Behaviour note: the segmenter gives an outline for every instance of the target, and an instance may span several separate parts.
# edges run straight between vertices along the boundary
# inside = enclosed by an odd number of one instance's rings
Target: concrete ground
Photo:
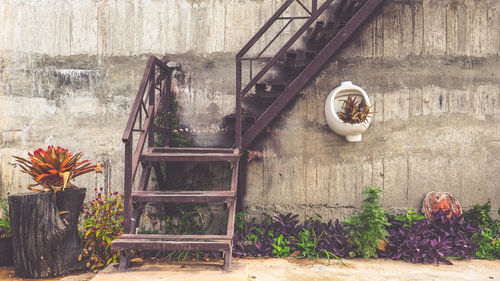
[[[232,272],[221,272],[221,264],[213,263],[200,264],[196,263],[148,264],[131,268],[125,273],[117,272],[116,268],[111,266],[94,277],[92,281],[164,280],[175,281],[191,280],[218,281],[280,281],[353,280],[467,280],[473,281],[484,280],[500,280],[500,261],[485,261],[481,260],[461,261],[453,261],[454,265],[434,265],[412,264],[400,261],[394,261],[381,259],[371,260],[357,259],[344,261],[345,266],[333,260],[330,265],[326,259],[314,260],[282,259],[267,258],[247,258],[234,260]]]
[[[49,278],[37,279],[22,278],[15,276],[14,268],[11,266],[7,267],[0,267],[0,281],[37,281],[41,280],[46,281],[89,281],[97,274],[84,271],[76,271],[64,276],[54,277]]]
[[[233,269],[230,273],[221,271],[221,262],[215,262],[201,263],[197,262],[163,263],[148,263],[128,269],[125,273],[117,272],[116,268],[112,265],[97,274],[87,273],[74,273],[68,276],[42,280],[81,281],[142,281],[157,280],[180,281],[189,280],[218,281],[293,281],[340,280],[344,281],[355,280],[465,280],[477,281],[482,280],[500,280],[500,260],[492,261],[479,260],[461,261],[453,261],[454,265],[434,265],[412,264],[400,261],[395,261],[380,259],[369,260],[361,259],[344,260],[345,266],[333,260],[330,265],[326,259],[310,260],[263,258],[247,258],[243,259],[235,259],[233,263]],[[23,279],[13,276],[12,268],[0,268],[0,280],[16,281],[30,279]]]

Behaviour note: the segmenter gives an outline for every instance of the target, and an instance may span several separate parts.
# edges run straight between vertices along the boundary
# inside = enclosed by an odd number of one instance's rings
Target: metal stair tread
[[[200,235],[187,235],[173,234],[175,235],[169,234],[124,234],[119,237],[121,239],[142,239],[157,240],[174,241],[172,240],[179,241],[199,241],[197,240],[204,241],[217,241],[232,240],[232,235],[204,235],[206,234]]]
[[[178,203],[197,202],[199,203],[204,202],[230,202],[234,200],[236,193],[235,191],[215,191],[209,190],[211,191],[136,191],[132,192],[132,202],[174,202]]]
[[[148,148],[148,152],[161,152],[182,153],[202,153],[200,154],[207,153],[227,153],[232,154],[236,153],[236,149],[230,148],[208,147],[171,147],[165,146],[167,147],[156,147]]]
[[[134,238],[136,239],[128,238],[119,238],[112,241],[112,248],[118,250],[138,249],[143,250],[198,250],[221,251],[226,251],[230,249],[232,245],[232,240],[217,240],[201,241],[193,239],[179,240],[164,240],[152,238]]]
[[[164,161],[169,162],[179,162],[202,161],[207,162],[214,161],[236,161],[239,157],[239,149],[211,148],[149,148],[147,151],[142,153],[141,157],[141,161],[162,162]]]
[[[241,148],[245,151],[252,143],[295,97],[321,69],[338,51],[376,9],[384,0],[366,0],[360,7],[349,19],[343,27],[331,38],[326,38],[325,45],[318,50],[312,49],[317,53],[308,64],[293,80],[282,94],[274,100],[271,104],[244,133],[241,138],[242,142]],[[260,70],[246,86],[241,85],[241,70],[237,75],[237,84],[239,92],[244,97],[251,87],[271,69],[272,63],[277,61],[294,43],[300,37],[297,35],[305,31],[315,18],[311,17],[292,37],[268,63]],[[323,29],[324,21],[317,21],[309,35],[308,43],[314,42],[320,34],[328,28]],[[334,1],[328,0],[320,7],[325,7]],[[245,46],[239,54],[246,52],[250,47]]]

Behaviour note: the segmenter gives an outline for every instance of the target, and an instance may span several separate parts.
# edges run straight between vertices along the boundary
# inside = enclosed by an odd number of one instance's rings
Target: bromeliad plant
[[[23,172],[29,174],[36,183],[28,185],[27,188],[34,191],[52,191],[56,192],[64,189],[68,187],[76,187],[70,183],[72,179],[84,174],[91,172],[102,172],[102,164],[93,165],[87,160],[81,160],[82,153],[73,154],[66,149],[60,147],[48,146],[47,150],[39,149],[32,154],[28,152],[29,160],[17,156],[13,156]],[[41,186],[41,188],[33,188],[37,186]]]
[[[364,100],[358,101],[356,97],[348,96],[346,100],[344,100],[341,111],[337,112],[339,118],[346,123],[353,124],[357,124],[365,122],[367,118],[371,118],[374,111],[370,111],[371,107],[364,102]]]

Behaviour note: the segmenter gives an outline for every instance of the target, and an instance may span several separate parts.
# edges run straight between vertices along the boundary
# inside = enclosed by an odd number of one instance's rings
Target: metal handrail
[[[312,23],[316,21],[319,16],[331,5],[334,0],[326,0],[311,16],[299,29],[283,46],[266,64],[251,80],[243,89],[236,89],[241,95],[242,99],[249,91],[265,74],[288,49],[299,39],[302,34]],[[237,58],[237,63],[241,62],[241,58]],[[237,77],[237,80],[241,80],[241,77]]]
[[[315,57],[294,79],[271,105],[259,117],[247,130],[243,138],[241,149],[246,149],[259,134],[281,111],[310,80],[319,71],[350,37],[368,18],[377,7],[382,4],[384,0],[366,0],[347,22],[321,50]]]
[[[134,101],[122,139],[125,144],[124,195],[124,214],[126,218],[131,218],[131,206],[132,202],[131,195],[133,184],[138,168],[142,152],[146,144],[150,147],[154,145],[154,126],[155,116],[160,106],[166,106],[170,94],[172,69],[156,57],[151,56],[148,60],[136,97]],[[141,132],[134,151],[133,132]],[[124,220],[126,234],[131,231],[130,227],[131,223],[130,220]],[[156,90],[159,90],[159,100],[155,101]],[[139,129],[135,129],[137,119],[139,119]],[[156,70],[159,70],[159,77],[156,76]],[[160,85],[159,89],[157,86],[158,82]],[[144,120],[141,116],[145,114]]]
[[[129,141],[137,118],[140,113],[140,108],[142,105],[144,110],[145,108],[144,102],[148,101],[149,96],[146,96],[146,100],[144,100],[144,96],[149,83],[151,82],[151,75],[153,75],[152,71],[154,70],[153,66],[158,66],[164,71],[170,74],[172,69],[163,62],[157,58],[152,55],[148,60],[136,97],[132,106],[131,112],[129,116],[127,124],[122,137],[122,141],[125,142]]]
[[[254,45],[262,36],[274,23],[286,10],[295,0],[287,0],[273,15],[263,26],[244,46],[237,54],[236,57],[237,60],[242,58]]]
[[[133,127],[137,118],[144,95],[147,85],[149,82],[149,78],[151,74],[151,69],[154,61],[153,57],[150,57],[147,63],[137,94],[132,107],[124,133],[122,139],[123,142],[128,142],[131,137]]]
[[[250,77],[251,81],[242,92],[242,61],[246,60],[250,60],[250,67],[252,68],[252,61],[255,60],[265,60],[260,57],[275,40],[294,19],[308,19],[308,23],[317,19],[318,17],[329,5],[324,5],[328,2],[330,3],[334,0],[327,0],[318,10],[317,5],[317,0],[311,0],[311,12],[306,8],[300,0],[287,0],[259,30],[244,46],[236,55],[236,102],[235,117],[236,121],[235,132],[235,148],[241,148],[241,104],[242,98],[257,82],[269,69],[284,52],[282,47],[279,53],[275,55],[257,75],[260,76],[254,78]],[[244,56],[267,31],[276,21],[281,19],[286,19],[290,20],[286,24],[274,37],[255,58],[244,58]],[[311,16],[309,17],[282,17],[282,15],[294,1],[297,1],[302,8]],[[285,50],[289,48],[299,37],[293,39],[293,41]],[[252,77],[252,70],[250,68],[250,74]],[[300,34],[305,30],[304,28]]]

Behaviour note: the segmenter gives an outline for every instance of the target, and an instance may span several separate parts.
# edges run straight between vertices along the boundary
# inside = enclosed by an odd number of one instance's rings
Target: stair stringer
[[[317,74],[332,58],[356,31],[370,16],[384,0],[368,0],[353,16],[349,21],[327,44],[310,63],[291,83],[286,89],[264,112],[250,127],[242,136],[242,151],[248,148],[262,132],[281,112],[294,98]]]

